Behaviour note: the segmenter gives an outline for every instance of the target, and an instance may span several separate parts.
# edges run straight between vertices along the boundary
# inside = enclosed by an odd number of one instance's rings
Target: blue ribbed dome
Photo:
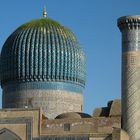
[[[84,87],[85,83],[85,57],[82,49],[81,49],[77,40],[73,33],[68,29],[56,22],[48,18],[44,18],[40,19],[34,20],[23,25],[19,27],[16,31],[12,33],[6,41],[2,49],[0,60],[0,67],[1,85],[4,86],[10,83],[37,82],[37,81],[44,82],[50,81],[57,82],[63,82],[74,83]]]

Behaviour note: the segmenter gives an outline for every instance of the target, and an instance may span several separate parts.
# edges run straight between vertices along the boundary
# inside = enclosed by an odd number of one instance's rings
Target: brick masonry
[[[58,115],[62,113],[69,112],[82,112],[83,98],[82,94],[78,93],[71,92],[62,90],[39,90],[35,89],[37,90],[20,90],[22,91],[8,93],[3,95],[3,107],[6,108],[10,107],[11,108],[24,108],[27,106],[30,108],[37,108],[41,107],[43,114],[49,118],[54,118]]]
[[[66,117],[58,119],[49,119],[45,118],[41,111],[38,109],[4,109],[0,110],[0,128],[1,130],[5,128],[13,132],[18,136],[24,140],[29,140],[26,138],[32,134],[32,138],[30,137],[31,139],[36,140],[55,140],[53,139],[60,140],[90,140],[115,140],[117,139],[112,139],[113,134],[114,134],[114,138],[119,137],[120,137],[121,134],[117,132],[118,133],[113,133],[114,128],[121,129],[121,117],[119,114],[115,114],[117,115],[112,117],[107,116],[101,117],[93,117],[89,116],[89,118],[83,118],[79,116],[69,115],[69,117],[66,116]],[[30,127],[27,127],[28,124],[31,124]],[[115,104],[115,106],[118,105],[119,104]],[[119,140],[124,140],[123,138]],[[113,100],[112,103],[113,105]]]

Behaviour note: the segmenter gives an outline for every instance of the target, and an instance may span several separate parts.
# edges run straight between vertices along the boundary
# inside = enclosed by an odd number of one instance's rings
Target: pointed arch
[[[6,128],[4,128],[0,130],[0,140],[22,140],[19,136],[10,130]]]

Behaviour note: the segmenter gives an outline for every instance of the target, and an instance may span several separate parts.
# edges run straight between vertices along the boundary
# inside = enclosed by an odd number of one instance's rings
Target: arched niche
[[[4,128],[0,130],[0,140],[23,140],[13,132],[10,130],[6,128]]]

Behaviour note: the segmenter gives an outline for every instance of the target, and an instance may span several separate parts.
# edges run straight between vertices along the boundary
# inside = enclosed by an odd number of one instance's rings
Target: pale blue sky
[[[117,26],[117,18],[121,16],[127,15],[140,14],[140,0],[1,0],[0,3],[0,46],[2,46],[7,37],[20,25],[33,19],[40,18],[42,15],[42,11],[44,4],[46,4],[48,16],[53,19],[60,22],[63,25],[68,27],[75,33],[78,38],[81,45],[84,49],[86,54],[87,68],[87,80],[86,87],[84,95],[84,112],[91,114],[95,107],[106,106],[107,101],[113,99],[120,98],[121,92],[121,35]],[[1,105],[1,99],[0,101],[0,107]]]

